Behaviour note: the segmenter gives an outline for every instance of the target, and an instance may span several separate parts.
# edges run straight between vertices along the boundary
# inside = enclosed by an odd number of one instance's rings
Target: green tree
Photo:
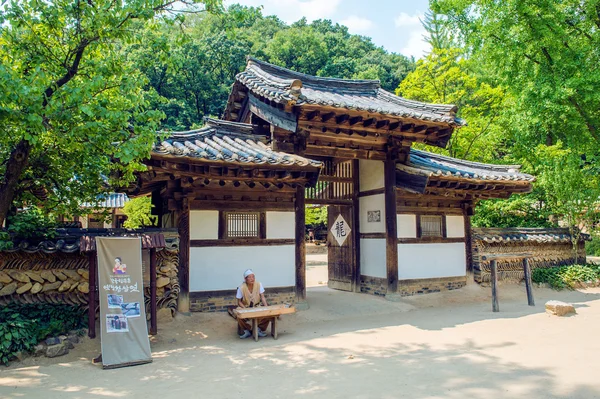
[[[530,1],[510,0],[498,2],[483,0],[432,0],[432,9],[446,16],[450,27],[456,30],[469,52],[472,59],[487,69],[488,76],[503,86],[511,96],[513,100],[507,112],[509,122],[518,135],[517,139],[532,143],[556,143],[559,139],[569,147],[585,147],[600,144],[600,93],[597,89],[600,85],[600,30],[600,17],[597,0],[552,0]]]
[[[0,115],[2,119],[0,139],[0,225],[4,221],[11,206],[40,203],[48,207],[78,209],[81,202],[90,201],[100,192],[106,190],[104,183],[107,176],[111,176],[114,183],[124,184],[133,178],[133,172],[141,167],[138,159],[148,156],[162,113],[149,109],[146,92],[142,88],[143,77],[137,72],[127,55],[121,52],[123,43],[134,41],[140,29],[153,23],[156,14],[175,11],[173,0],[136,1],[123,3],[104,0],[82,2],[65,0],[46,2],[24,0],[2,3],[0,16]],[[209,0],[202,2],[210,9],[220,6],[219,0]]]
[[[499,116],[504,106],[504,94],[501,88],[492,86],[481,79],[469,60],[463,56],[462,50],[456,48],[448,49],[436,48],[425,58],[418,61],[416,69],[412,72],[401,82],[396,91],[397,94],[406,98],[432,103],[453,104],[458,106],[458,116],[464,119],[468,122],[467,126],[456,129],[446,149],[437,149],[427,148],[428,150],[442,152],[454,157],[484,162],[498,159],[502,148],[502,143],[504,129],[499,123]]]
[[[151,214],[152,209],[151,198],[149,197],[139,197],[129,200],[124,206],[123,211],[127,217],[123,225],[126,228],[131,229],[135,229],[152,226],[156,226],[157,222],[157,216]]]

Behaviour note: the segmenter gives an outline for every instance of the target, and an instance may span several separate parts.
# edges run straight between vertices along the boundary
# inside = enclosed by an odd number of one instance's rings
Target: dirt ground
[[[600,350],[600,289],[558,292],[540,288],[535,289],[536,307],[528,307],[524,287],[516,285],[500,285],[500,313],[491,313],[490,289],[473,284],[458,291],[417,296],[394,302],[373,296],[329,290],[326,286],[308,289],[309,310],[282,317],[280,339],[262,338],[258,343],[249,339],[241,340],[236,336],[234,320],[225,313],[181,315],[171,322],[159,324],[159,334],[151,340],[153,364],[104,371],[90,360],[100,352],[100,340],[86,339],[67,355],[56,359],[29,358],[0,370],[0,398],[183,398],[188,397],[221,398],[261,397],[396,398],[600,398],[600,382],[596,357]],[[550,298],[576,303],[578,315],[560,318],[546,314],[543,305]]]

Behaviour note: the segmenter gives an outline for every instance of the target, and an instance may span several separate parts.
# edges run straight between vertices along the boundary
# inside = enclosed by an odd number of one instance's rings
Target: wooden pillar
[[[353,236],[354,256],[353,279],[353,292],[360,292],[361,282],[360,248],[360,230],[359,197],[358,195],[360,190],[359,167],[359,160],[353,160],[352,168],[353,178],[353,193],[352,197],[353,203]]]
[[[396,160],[389,158],[384,162],[384,181],[385,189],[384,193],[385,201],[385,216],[386,238],[386,259],[387,281],[387,294],[393,294],[397,292],[398,284],[398,251],[397,228],[396,180]]]
[[[92,339],[96,337],[96,308],[97,304],[96,300],[97,270],[97,261],[96,252],[95,251],[91,252],[88,252],[88,281],[89,285],[88,302],[88,336]]]
[[[497,284],[498,286],[497,269],[497,262],[496,260],[492,260],[490,261],[491,271],[491,276],[492,298],[492,306],[493,312],[499,312],[498,293]]]
[[[535,306],[535,303],[532,290],[532,284],[531,271],[529,263],[527,258],[524,258],[523,261],[524,277],[525,281],[528,300],[528,305],[531,306]]]
[[[190,244],[189,213],[189,208],[186,202],[181,211],[180,210],[177,224],[179,237],[179,266],[178,275],[180,287],[180,291],[178,299],[178,312],[189,312],[189,266]]]
[[[157,335],[157,288],[156,284],[157,280],[156,267],[157,257],[155,248],[150,248],[150,271],[149,269],[150,276],[150,293],[151,299],[150,308],[151,318],[150,335]]]
[[[468,215],[466,211],[463,212],[464,222],[465,240],[466,254],[466,269],[467,273],[473,273],[473,256],[472,239],[472,235],[471,216]]]
[[[306,301],[306,276],[305,257],[306,253],[305,240],[305,188],[301,186],[296,187],[295,206],[295,239],[296,243],[295,256],[296,278],[296,301],[297,303]]]

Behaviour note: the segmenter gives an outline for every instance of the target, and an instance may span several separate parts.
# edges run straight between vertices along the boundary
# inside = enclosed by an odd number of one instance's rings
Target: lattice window
[[[260,238],[260,212],[225,212],[225,238]]]
[[[420,237],[443,237],[443,216],[439,215],[420,215]]]

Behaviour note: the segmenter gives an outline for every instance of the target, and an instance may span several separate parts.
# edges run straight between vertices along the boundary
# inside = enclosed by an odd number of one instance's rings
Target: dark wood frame
[[[247,209],[243,210],[235,210],[219,211],[219,212],[218,240],[230,240],[234,241],[241,240],[262,240],[266,239],[266,211],[250,211]],[[229,237],[227,229],[227,215],[230,213],[241,213],[256,214],[258,217],[258,235],[255,237],[251,236],[239,237]]]

